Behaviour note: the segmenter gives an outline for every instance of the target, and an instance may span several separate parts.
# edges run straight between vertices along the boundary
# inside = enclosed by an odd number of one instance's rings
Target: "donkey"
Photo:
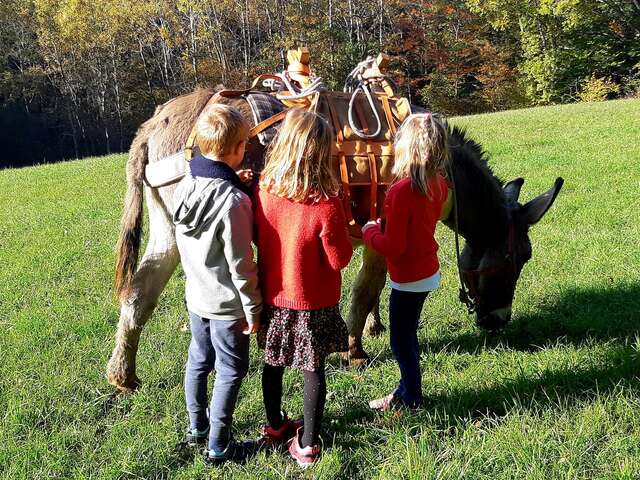
[[[198,89],[193,92],[173,99],[158,107],[153,116],[140,127],[132,143],[126,168],[128,186],[118,240],[115,288],[121,307],[114,349],[107,366],[107,376],[110,383],[124,391],[135,389],[139,382],[136,372],[136,356],[141,333],[156,305],[157,300],[179,262],[172,220],[174,184],[152,189],[144,184],[145,165],[181,151],[198,116],[213,94],[212,90]],[[467,138],[464,131],[454,127],[450,132],[452,159],[451,175],[457,196],[457,215],[451,214],[443,223],[459,232],[467,241],[458,261],[465,283],[473,298],[477,324],[484,329],[497,330],[508,323],[516,285],[521,269],[531,257],[531,246],[527,230],[541,218],[553,203],[562,185],[562,179],[558,179],[549,191],[523,205],[517,202],[524,179],[517,179],[504,185],[492,174],[481,146]],[[370,249],[364,248],[360,269],[351,291],[351,301],[347,322],[350,334],[348,357],[352,364],[360,364],[368,359],[361,342],[364,331],[374,334],[382,331],[379,313],[379,297],[386,280],[385,260]],[[143,196],[147,201],[149,218],[149,238],[141,262],[137,262],[142,238]],[[238,107],[250,124],[254,123],[248,103],[241,98],[220,100]],[[253,157],[260,160],[250,166],[258,171],[263,167],[264,149],[260,144],[252,143]]]

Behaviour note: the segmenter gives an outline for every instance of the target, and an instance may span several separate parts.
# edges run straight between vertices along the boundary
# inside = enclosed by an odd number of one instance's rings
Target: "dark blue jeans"
[[[185,375],[185,395],[191,427],[203,431],[210,425],[209,448],[218,451],[224,450],[230,441],[232,419],[241,383],[247,373],[249,362],[249,336],[242,333],[245,323],[239,320],[226,321],[205,319],[189,311],[192,338],[190,343]],[[206,414],[208,390],[208,376],[215,369],[215,378],[208,419]]]
[[[419,359],[419,346],[417,336],[417,330],[422,309],[425,300],[429,292],[408,292],[392,289],[389,304],[390,330],[390,342],[392,351],[399,365],[401,377],[399,385],[395,392],[395,396],[404,404],[411,407],[418,407],[422,401],[421,378]]]

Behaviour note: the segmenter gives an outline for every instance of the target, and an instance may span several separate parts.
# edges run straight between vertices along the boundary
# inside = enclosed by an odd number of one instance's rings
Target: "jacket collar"
[[[247,195],[251,197],[251,190],[247,185],[243,184],[234,170],[226,164],[220,161],[211,160],[201,155],[198,155],[191,159],[190,165],[191,175],[195,177],[202,177],[215,179],[219,179],[227,181]]]

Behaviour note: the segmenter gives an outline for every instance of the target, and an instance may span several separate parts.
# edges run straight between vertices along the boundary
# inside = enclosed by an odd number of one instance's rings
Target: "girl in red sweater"
[[[365,244],[386,257],[392,291],[389,303],[390,333],[391,348],[400,368],[401,379],[398,388],[387,396],[370,402],[370,407],[377,410],[384,410],[401,405],[416,407],[422,403],[421,379],[417,330],[422,308],[428,293],[438,287],[440,280],[439,264],[437,255],[438,245],[434,237],[435,228],[448,197],[447,184],[443,176],[449,158],[447,127],[430,113],[410,115],[398,131],[395,142],[394,173],[397,179],[387,192],[384,207],[386,222],[383,230],[380,220],[367,223],[363,228],[363,239]]]
[[[256,197],[255,218],[259,273],[264,305],[257,344],[266,351],[262,387],[268,425],[263,428],[263,441],[269,444],[290,442],[289,452],[302,468],[310,465],[320,456],[319,435],[326,394],[324,360],[329,353],[346,350],[348,346],[348,332],[339,310],[341,279],[340,270],[348,265],[352,251],[339,195],[340,185],[332,167],[331,154],[332,132],[326,121],[314,113],[295,109],[288,113],[270,147]],[[283,367],[299,368],[304,372],[304,423],[291,421],[281,410]]]

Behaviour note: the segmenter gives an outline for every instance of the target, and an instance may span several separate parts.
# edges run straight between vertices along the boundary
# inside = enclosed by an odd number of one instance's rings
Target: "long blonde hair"
[[[440,118],[430,113],[413,114],[406,118],[397,132],[394,145],[394,164],[392,172],[399,179],[409,177],[413,188],[428,196],[428,181],[437,174],[445,174],[445,170],[449,160],[448,129]]]
[[[316,114],[300,108],[296,108],[287,113],[279,130],[268,149],[266,163],[260,178],[260,187],[275,195],[298,202],[316,201],[338,195],[340,184],[332,167],[331,146],[333,136],[331,128],[323,118]]]

